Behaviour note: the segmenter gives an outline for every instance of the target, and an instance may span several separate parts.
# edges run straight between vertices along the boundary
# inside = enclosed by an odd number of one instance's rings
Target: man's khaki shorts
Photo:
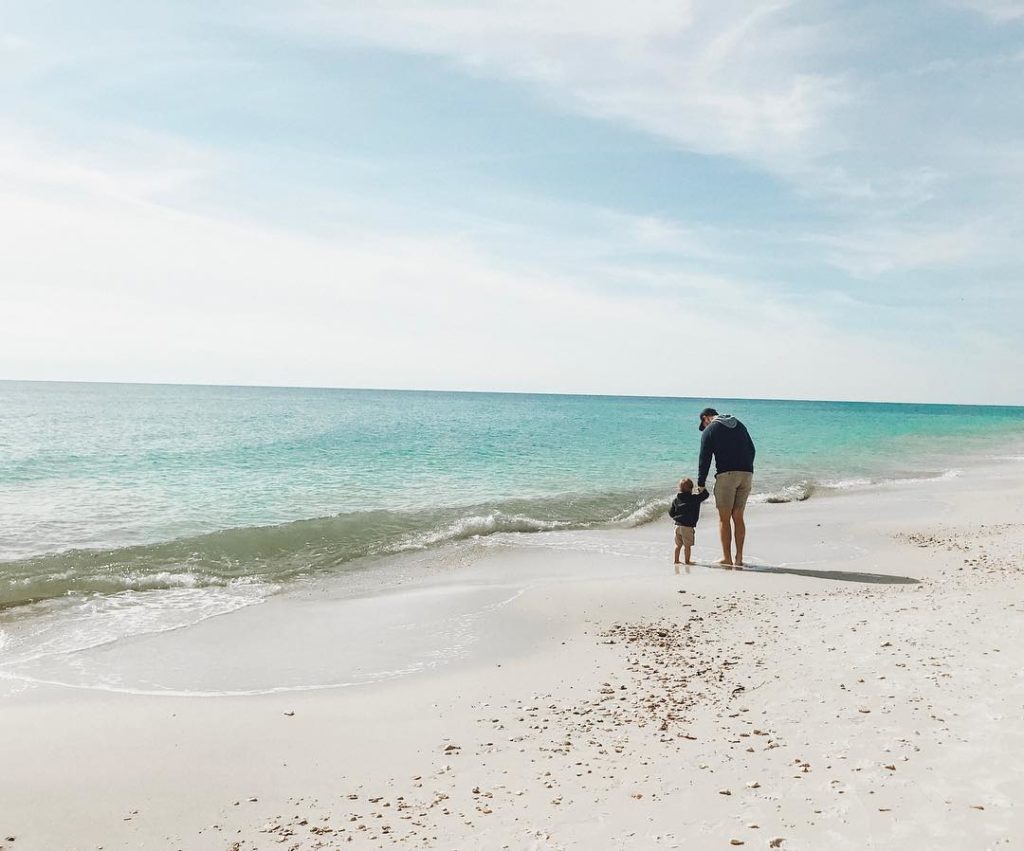
[[[693,546],[695,539],[695,529],[692,527],[677,525],[675,527],[675,542],[677,546]]]
[[[717,474],[715,479],[714,492],[716,506],[720,511],[725,510],[731,511],[743,510],[751,491],[753,474],[749,472],[737,471],[731,471]]]

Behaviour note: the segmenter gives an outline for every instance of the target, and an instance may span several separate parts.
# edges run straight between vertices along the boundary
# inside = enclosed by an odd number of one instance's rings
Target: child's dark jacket
[[[699,519],[700,504],[709,497],[709,492],[706,490],[700,493],[678,493],[673,500],[669,509],[669,514],[678,526],[696,527]]]

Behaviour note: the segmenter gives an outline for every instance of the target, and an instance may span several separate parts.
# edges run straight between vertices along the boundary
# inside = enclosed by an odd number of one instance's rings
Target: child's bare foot
[[[675,565],[679,565],[683,563],[678,560],[676,560],[672,563]]]
[[[688,565],[692,566],[696,564],[695,563],[694,561],[686,561],[685,564]]]

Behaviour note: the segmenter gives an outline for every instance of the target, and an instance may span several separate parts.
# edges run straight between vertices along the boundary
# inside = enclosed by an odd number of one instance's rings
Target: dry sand
[[[433,590],[471,587],[486,600],[475,619],[460,619],[466,652],[428,671],[356,687],[216,698],[158,696],[21,684],[0,700],[0,849],[180,848],[184,849],[433,848],[596,848],[969,849],[1024,848],[1024,819],[1018,802],[1024,792],[1024,465],[1010,462],[949,481],[906,485],[788,505],[751,507],[750,560],[797,572],[727,571],[702,566],[674,574],[669,525],[575,536],[533,535],[525,547],[490,541],[449,553],[434,553]],[[259,648],[261,619],[280,625],[301,617],[301,600],[287,599],[123,648],[139,667],[173,658],[215,680],[207,649],[224,641]],[[295,633],[275,659],[332,661],[329,626]],[[698,533],[697,559],[713,559],[714,513],[706,509]],[[339,625],[354,617],[354,600],[332,600]],[[102,657],[87,653],[77,663],[85,672]],[[423,587],[408,585],[390,595],[424,594]],[[868,582],[869,574],[920,582]]]

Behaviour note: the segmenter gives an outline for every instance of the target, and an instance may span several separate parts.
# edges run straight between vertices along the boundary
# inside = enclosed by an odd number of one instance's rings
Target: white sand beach
[[[668,520],[631,530],[497,537],[398,559],[385,592],[365,584],[357,597],[319,585],[184,629],[83,651],[68,659],[24,667],[0,684],[0,848],[19,849],[526,848],[1004,849],[1024,847],[1024,641],[1024,463],[1006,460],[946,480],[894,485],[791,504],[750,506],[748,557],[756,569],[732,572],[705,566],[674,573]],[[696,558],[706,565],[716,557],[714,510],[707,506],[697,533]],[[402,669],[402,658],[419,660],[418,672],[367,682],[360,670]],[[277,686],[284,691],[213,696],[165,695],[148,692],[266,691]],[[293,690],[350,681],[357,685]]]

